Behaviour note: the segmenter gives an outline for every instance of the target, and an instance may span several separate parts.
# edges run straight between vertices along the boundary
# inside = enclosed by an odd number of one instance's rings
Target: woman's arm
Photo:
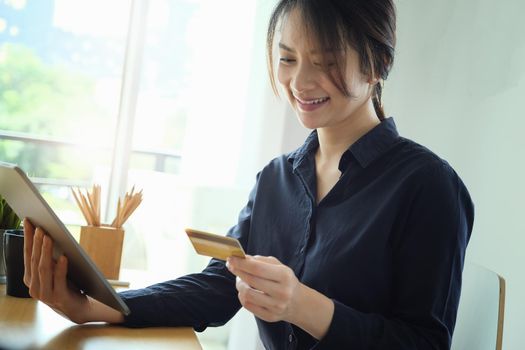
[[[190,326],[201,332],[209,326],[219,326],[224,324],[234,316],[241,306],[237,297],[235,286],[235,278],[226,267],[224,262],[212,258],[207,267],[200,273],[190,274],[173,280],[160,283],[138,290],[121,291],[120,295],[131,311],[131,314],[124,317],[124,325],[134,327],[157,326]],[[239,240],[246,250],[251,222],[252,210],[259,181],[251,191],[247,205],[240,212],[237,225],[231,228],[227,235]]]
[[[126,326],[138,327],[159,326],[191,326],[200,332],[209,326],[218,326],[227,322],[238,310],[241,306],[236,296],[235,278],[225,266],[224,262],[212,259],[207,268],[200,273],[187,275],[173,280],[160,283],[141,289],[124,291],[119,294],[131,311],[129,315],[125,316],[101,303],[69,287],[66,281],[67,269],[67,259],[63,256],[56,262],[52,260],[53,242],[40,228],[35,229],[27,219],[24,226],[26,239],[24,252],[25,262],[25,271],[24,282],[30,289],[31,296],[42,301],[64,316],[77,323],[100,321],[112,323],[121,323]],[[248,204],[240,211],[238,223],[227,233],[237,239],[246,247],[251,220],[251,214],[258,181],[249,196]]]

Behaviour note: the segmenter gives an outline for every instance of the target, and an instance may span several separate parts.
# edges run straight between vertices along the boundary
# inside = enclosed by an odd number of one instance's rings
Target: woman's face
[[[312,44],[305,38],[301,17],[293,10],[284,21],[279,44],[279,55],[278,78],[280,84],[286,92],[289,101],[301,122],[306,128],[313,129],[341,126],[342,123],[349,122],[361,113],[370,113],[366,103],[370,100],[371,86],[367,78],[360,72],[360,64],[357,52],[349,47],[347,51],[345,77],[351,96],[345,96],[332,82],[320,63],[324,61],[330,66],[330,61],[336,55],[345,53],[334,51],[314,52]]]

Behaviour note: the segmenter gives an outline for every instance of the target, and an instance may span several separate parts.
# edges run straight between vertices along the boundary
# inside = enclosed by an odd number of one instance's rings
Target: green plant
[[[21,224],[21,220],[11,208],[2,196],[0,196],[0,229],[15,229],[19,228]]]

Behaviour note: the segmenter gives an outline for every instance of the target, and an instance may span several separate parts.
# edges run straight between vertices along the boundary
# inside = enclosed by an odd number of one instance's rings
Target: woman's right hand
[[[29,220],[24,219],[24,282],[29,289],[29,293],[32,297],[41,301],[75,323],[83,323],[91,321],[105,321],[113,323],[123,322],[123,317],[121,313],[89,297],[68,285],[66,277],[67,276],[68,262],[66,257],[62,255],[56,262],[53,258],[53,240],[40,227],[35,228]]]

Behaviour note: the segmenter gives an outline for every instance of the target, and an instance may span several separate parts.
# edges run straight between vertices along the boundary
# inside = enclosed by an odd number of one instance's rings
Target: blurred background
[[[90,187],[94,182],[102,185],[104,219],[111,221],[115,213],[117,197],[133,186],[144,189],[144,202],[127,223],[122,268],[146,275],[148,283],[202,270],[208,260],[195,254],[182,229],[187,226],[224,234],[234,224],[260,169],[274,157],[300,146],[306,135],[284,101],[273,96],[267,76],[265,53],[265,31],[274,0],[75,0],[0,0],[0,161],[17,163],[29,174],[59,216],[75,235],[84,223],[71,195],[70,187]],[[425,2],[413,0],[398,0],[398,42],[395,66],[385,85],[384,100],[387,114],[394,116],[401,134],[429,147],[452,165],[467,184],[476,206],[476,222],[466,257],[499,273],[508,281],[503,348],[519,350],[525,343],[524,325],[525,307],[525,275],[519,267],[525,265],[523,207],[525,167],[520,151],[525,149],[524,116],[520,103],[525,90],[524,70],[525,44],[519,25],[525,4],[522,0],[489,1],[480,0]],[[255,327],[251,314],[241,312],[225,326],[198,334],[204,349],[256,348]]]

